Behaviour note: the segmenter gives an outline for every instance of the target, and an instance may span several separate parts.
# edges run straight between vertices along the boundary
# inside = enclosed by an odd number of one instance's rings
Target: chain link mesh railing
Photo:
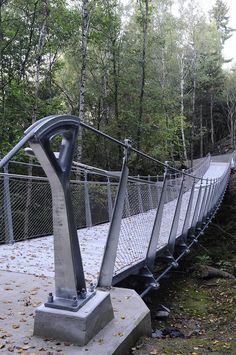
[[[184,175],[180,173],[171,174],[167,174],[165,187],[161,176],[157,181],[156,186],[151,185],[151,189],[155,193],[150,195],[150,184],[133,184],[128,187],[131,194],[131,198],[126,197],[116,257],[114,275],[116,275],[142,261],[147,257],[151,237],[152,238],[156,214],[156,209],[159,203],[163,188],[165,189],[165,193],[163,194],[164,204],[160,222],[157,250],[163,249],[163,247],[169,246],[171,251],[171,246],[177,238],[196,228],[197,224],[204,218],[212,207],[209,200],[213,192],[213,186],[215,190],[220,183],[221,178],[217,183],[212,179],[208,181],[206,173],[210,166],[211,158],[209,155],[195,166],[195,170],[191,171],[192,175]],[[126,214],[128,202],[130,215]],[[157,197],[153,205],[153,196]],[[206,178],[201,180],[205,173]],[[221,175],[217,171],[216,175]],[[216,169],[213,166],[212,170]]]
[[[31,238],[49,235],[53,233],[52,208],[51,190],[47,178],[43,177],[31,176],[5,173],[0,175],[0,207],[1,211],[0,224],[0,243],[23,240]],[[103,223],[110,221],[117,191],[118,183],[117,179],[112,182],[108,179],[104,181],[85,180],[79,181],[71,180],[71,187],[72,199],[76,224],[78,229]],[[148,183],[130,183],[128,187],[128,199],[126,203],[126,213],[125,218],[157,208],[158,202],[158,197],[161,191],[164,177],[158,176],[156,182],[147,180],[151,177],[145,177]],[[176,199],[178,195],[181,181],[179,174],[170,175],[166,196],[166,202]],[[208,157],[195,166],[194,173],[199,176],[203,175],[209,164],[209,157]],[[28,169],[28,164],[21,165],[17,163],[23,170],[25,174]],[[33,164],[32,166],[36,172],[42,172],[41,167]],[[95,174],[92,179],[97,179]]]
[[[158,287],[159,279],[173,267],[177,267],[179,259],[186,254],[208,225],[222,200],[229,178],[231,167],[235,167],[235,154],[214,159],[209,156],[194,163],[192,168],[182,171],[163,163],[132,147],[128,140],[121,142],[83,123],[77,117],[51,116],[38,121],[28,129],[22,139],[0,162],[0,167],[4,172],[0,174],[0,243],[15,245],[2,245],[0,254],[1,262],[8,270],[41,274],[43,267],[49,272],[55,274],[55,297],[48,302],[59,308],[74,310],[75,305],[81,307],[94,293],[94,284],[100,287],[109,287],[130,274],[139,272],[142,277],[146,278],[147,288]],[[72,162],[72,156],[78,131],[82,126],[89,131],[119,148],[115,156],[121,162],[123,148],[123,156],[121,170],[117,163],[113,165],[118,171],[109,171],[83,164]],[[30,157],[34,154],[45,169],[45,175],[39,166],[31,165],[18,166],[16,174],[9,173],[8,166],[10,160],[26,143],[30,145],[26,150]],[[167,263],[163,272],[157,279],[153,277],[154,264],[157,253],[163,256]],[[110,159],[108,154],[106,162],[100,161],[107,169]],[[54,238],[49,236],[25,241],[30,238],[54,234]],[[86,292],[88,281],[93,283]],[[51,143],[55,138],[56,148]],[[164,175],[157,177],[161,170]],[[150,175],[139,176],[145,172]],[[109,148],[103,151],[109,153]],[[14,241],[24,241],[19,244]],[[24,176],[24,168],[27,172]]]
[[[120,271],[129,267],[144,259],[146,254],[154,220],[156,208],[160,197],[157,186],[149,183],[133,183],[129,182],[127,187],[128,193],[126,196],[121,225],[121,229],[120,234],[115,265],[115,274]]]
[[[31,238],[45,236],[53,234],[52,201],[50,184],[46,178],[24,176],[8,174],[0,174],[0,243],[6,243],[16,241],[25,240]],[[90,181],[89,182],[79,181],[71,181],[71,190],[75,221],[78,229],[89,226],[88,217],[85,209],[91,216],[91,225],[109,222],[108,202],[107,183]],[[111,197],[113,205],[117,189],[117,183],[111,183]],[[88,192],[87,201],[88,205],[86,207],[86,187]]]

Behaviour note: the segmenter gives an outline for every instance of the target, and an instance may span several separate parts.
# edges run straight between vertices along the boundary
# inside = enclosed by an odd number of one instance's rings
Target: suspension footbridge
[[[121,142],[81,122],[76,116],[51,116],[38,121],[26,131],[23,139],[0,161],[0,168],[4,170],[0,174],[0,243],[0,269],[39,276],[55,277],[55,291],[45,303],[45,310],[52,318],[56,315],[50,310],[76,313],[94,299],[100,289],[106,289],[109,297],[109,288],[130,275],[140,276],[140,280],[146,279],[142,297],[152,288],[158,289],[161,278],[172,268],[178,266],[178,261],[187,253],[207,227],[219,207],[224,195],[235,160],[235,153],[218,156],[207,156],[194,162],[193,167],[181,171],[157,160],[133,148],[128,140]],[[113,171],[72,161],[78,130],[81,128],[116,145],[123,153],[120,171]],[[37,159],[35,163],[30,162],[30,168],[36,170],[36,174],[27,175],[29,166],[13,161],[15,155],[23,149],[29,155]],[[147,173],[143,175],[134,175],[132,154],[147,167]],[[155,261],[159,256],[167,262],[163,272],[157,277],[153,276]],[[42,323],[46,321],[39,312],[38,320],[41,334]],[[106,321],[101,321],[101,328],[113,317],[111,309]],[[56,136],[58,140],[57,152],[52,143]],[[12,172],[14,166],[18,166],[18,174]],[[92,336],[100,329],[91,331]],[[58,334],[57,328],[54,335]]]

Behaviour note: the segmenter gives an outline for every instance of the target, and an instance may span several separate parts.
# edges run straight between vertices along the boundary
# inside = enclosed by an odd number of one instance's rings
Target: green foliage
[[[197,256],[196,257],[196,263],[202,266],[206,265],[210,265],[212,264],[212,260],[210,256],[205,254]]]
[[[226,272],[233,273],[234,270],[232,269],[234,269],[232,263],[228,261],[222,260],[221,260],[215,264],[221,269],[221,270]]]
[[[212,19],[209,23],[204,16],[194,10],[194,3],[183,7],[183,15],[180,19],[171,10],[171,5],[177,1],[166,0],[148,1],[148,20],[146,16],[146,1],[131,2],[125,6],[118,0],[97,0],[88,2],[89,18],[89,30],[86,70],[85,101],[85,118],[88,123],[121,140],[130,137],[135,147],[138,142],[138,131],[141,130],[140,145],[142,150],[162,160],[181,160],[183,156],[182,128],[185,134],[188,156],[192,140],[194,155],[198,157],[199,139],[204,132],[204,148],[207,153],[210,124],[209,115],[211,97],[214,102],[215,135],[217,140],[228,133],[224,117],[227,112],[226,91],[224,87],[229,84],[233,74],[229,74],[227,80],[223,71],[222,43],[226,41],[232,31],[228,26],[228,10],[223,1],[217,0],[212,12]],[[0,155],[3,156],[22,136],[25,129],[36,119],[56,113],[70,113],[78,115],[80,94],[81,52],[81,2],[72,2],[69,7],[65,0],[34,1],[10,0],[0,3],[0,64],[1,68],[0,83]],[[83,142],[84,159],[95,165],[102,164],[115,169],[119,167],[122,153],[113,147],[108,149],[102,144],[98,146],[98,140],[91,135],[85,136]],[[145,63],[146,71],[143,101],[143,119],[139,122],[140,89],[142,73],[143,25],[147,19],[148,25],[148,42]],[[181,68],[184,74],[183,113],[181,107]],[[193,120],[192,106],[194,78],[196,87],[195,93],[196,107]],[[203,109],[203,127],[200,133],[199,108],[200,104]],[[137,157],[131,156],[131,164],[141,170]]]

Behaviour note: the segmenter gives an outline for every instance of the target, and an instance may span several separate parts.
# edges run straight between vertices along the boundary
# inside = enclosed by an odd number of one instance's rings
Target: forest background
[[[71,114],[79,116],[83,121],[121,140],[128,138],[132,141],[133,146],[161,160],[191,160],[217,150],[220,139],[229,136],[235,146],[236,92],[236,69],[226,70],[223,65],[226,61],[223,55],[224,45],[234,31],[229,25],[228,6],[221,0],[216,0],[215,4],[207,15],[202,12],[197,1],[179,0],[135,0],[127,2],[116,0],[27,0],[0,0],[0,157],[4,156],[15,143],[22,137],[24,130],[37,120],[45,116],[55,114]],[[117,154],[110,149],[104,150],[103,144],[96,144],[95,137],[85,134],[81,131],[76,154],[79,161],[85,157],[87,162],[93,165],[99,165],[99,161],[109,161],[109,168],[117,169]]]

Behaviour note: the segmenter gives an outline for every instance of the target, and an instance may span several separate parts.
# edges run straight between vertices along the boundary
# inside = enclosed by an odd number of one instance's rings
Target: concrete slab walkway
[[[30,355],[78,355],[82,354],[97,355],[102,354],[107,355],[118,354],[120,355],[125,353],[125,349],[130,348],[141,335],[146,334],[150,334],[151,330],[150,316],[148,308],[134,290],[112,288],[111,292],[111,296],[115,317],[110,323],[95,336],[86,346],[82,347],[59,341],[48,339],[43,339],[33,336],[33,329],[34,317],[36,308],[46,300],[48,293],[54,289],[54,282],[52,278],[48,277],[39,277],[12,272],[0,271],[0,353],[7,355],[13,354]]]

